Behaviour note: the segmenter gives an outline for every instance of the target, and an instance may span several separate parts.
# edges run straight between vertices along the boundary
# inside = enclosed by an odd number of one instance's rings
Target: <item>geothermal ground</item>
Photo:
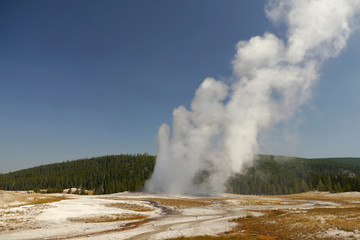
[[[0,191],[0,239],[161,239],[189,237],[199,236],[193,239],[360,239],[360,193],[345,193],[335,194],[315,192],[283,196],[260,196],[221,194],[211,197],[202,197],[162,194],[130,193],[123,193],[95,196],[86,196],[62,194],[49,194],[45,195],[21,192],[14,192]]]

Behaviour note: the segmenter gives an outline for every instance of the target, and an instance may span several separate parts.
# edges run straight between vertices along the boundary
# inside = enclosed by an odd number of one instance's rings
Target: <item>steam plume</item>
[[[232,63],[235,80],[229,87],[223,82],[207,77],[196,91],[189,110],[182,106],[176,108],[173,112],[172,134],[168,125],[164,124],[159,128],[157,163],[152,177],[146,184],[147,190],[181,193],[206,192],[220,192],[224,190],[224,185],[229,177],[235,172],[241,172],[244,164],[251,161],[258,148],[257,140],[259,133],[280,122],[288,120],[295,114],[297,109],[309,99],[311,92],[311,88],[319,76],[319,70],[323,62],[329,58],[336,57],[345,46],[354,25],[354,21],[358,15],[360,8],[360,0],[270,0],[265,8],[266,15],[273,23],[284,23],[288,27],[286,40],[280,39],[271,33],[253,37],[248,41],[241,41],[237,43],[235,56]]]

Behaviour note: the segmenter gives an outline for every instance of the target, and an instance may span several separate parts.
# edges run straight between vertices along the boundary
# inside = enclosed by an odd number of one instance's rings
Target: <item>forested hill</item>
[[[62,192],[63,189],[70,188],[78,188],[90,190],[94,190],[94,194],[111,193],[130,190],[128,191],[140,190],[144,185],[145,180],[151,176],[155,162],[155,157],[146,154],[142,155],[139,154],[135,155],[112,155],[93,158],[70,161],[46,165],[41,166],[0,175],[0,189],[7,190],[27,190],[48,189],[48,192]]]
[[[50,164],[0,175],[0,190],[27,190],[48,189],[48,192],[59,192],[67,188],[79,188],[89,190],[94,190],[95,194],[111,193],[125,191],[134,191],[143,189],[144,183],[152,174],[155,163],[155,156],[136,154],[138,155],[114,155]],[[310,159],[264,155],[258,155],[251,166],[245,166],[244,174],[237,174],[228,180],[227,187],[228,192],[248,194],[288,194],[313,190],[337,192],[348,191],[360,191],[360,158],[342,158]]]
[[[360,158],[337,158],[309,159],[289,157],[284,157],[264,155],[259,155],[252,165],[245,168],[244,174],[238,174],[231,178],[228,183],[228,189],[230,192],[246,194],[289,194],[314,190],[335,192],[354,191],[360,191]]]

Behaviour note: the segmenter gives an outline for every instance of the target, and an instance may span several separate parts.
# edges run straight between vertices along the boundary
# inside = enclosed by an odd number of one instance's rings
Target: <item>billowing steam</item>
[[[345,46],[360,9],[360,0],[277,0],[269,1],[265,9],[267,17],[275,23],[283,23],[288,27],[286,40],[280,39],[271,33],[266,33],[262,36],[256,36],[247,41],[238,42],[234,59],[232,63],[235,81],[229,86],[223,82],[207,77],[196,91],[190,110],[180,106],[173,111],[173,128],[171,133],[168,125],[164,124],[160,127],[158,135],[158,145],[157,162],[152,178],[146,183],[146,190],[177,193],[220,192],[224,190],[224,185],[229,177],[235,172],[241,172],[245,162],[251,162],[258,148],[258,137],[259,133],[280,122],[288,120],[295,114],[297,109],[307,101],[311,92],[311,88],[319,76],[319,70],[323,61],[332,57],[336,57]]]

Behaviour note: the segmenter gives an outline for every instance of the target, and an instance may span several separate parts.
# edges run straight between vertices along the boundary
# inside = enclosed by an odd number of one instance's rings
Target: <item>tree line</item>
[[[143,189],[145,182],[152,174],[155,164],[155,157],[147,154],[123,154],[119,155],[111,155],[50,164],[0,175],[0,190],[32,190],[47,189],[47,192],[60,192],[68,188],[78,188],[81,194],[85,190],[93,190],[95,194],[105,194],[126,191],[138,191]],[[242,174],[236,174],[229,179],[226,186],[228,192],[244,194],[290,194],[314,190],[335,192],[354,191],[360,191],[360,158],[344,158],[310,159],[274,156],[268,155],[258,155],[251,165],[246,166]]]
[[[315,190],[335,192],[360,191],[360,158],[339,158],[317,159],[290,158],[286,157],[280,157],[265,155],[259,155],[251,166],[246,167],[243,174],[237,174],[230,178],[227,184],[227,188],[229,192],[244,194],[267,194],[271,195],[290,194]]]
[[[120,155],[111,155],[93,158],[89,158],[46,165],[0,175],[0,189],[5,190],[32,190],[47,189],[47,192],[61,192],[65,189],[70,188],[75,188],[93,190],[95,194],[105,194],[124,191],[136,191],[142,189],[146,180],[151,176],[155,163],[155,157],[147,154],[137,154],[133,155],[125,154]]]

